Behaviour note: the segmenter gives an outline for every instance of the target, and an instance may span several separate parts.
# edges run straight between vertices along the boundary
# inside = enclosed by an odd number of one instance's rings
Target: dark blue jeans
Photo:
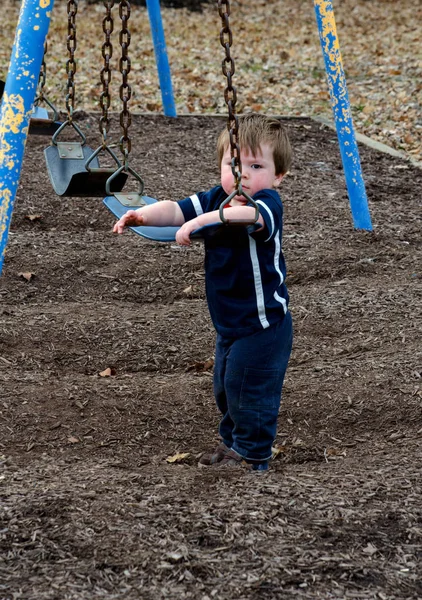
[[[280,404],[283,383],[292,347],[293,333],[291,315],[289,311],[283,320],[269,328],[240,339],[225,338],[217,334],[214,376],[214,392],[217,405],[222,415],[219,432],[224,443],[250,462],[267,461],[271,456],[271,448],[277,432],[277,420]]]

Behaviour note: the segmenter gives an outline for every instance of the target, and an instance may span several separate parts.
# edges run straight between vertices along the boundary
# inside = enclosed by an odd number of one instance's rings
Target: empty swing
[[[215,236],[228,226],[241,226],[247,228],[248,234],[261,227],[257,223],[259,216],[259,210],[255,201],[243,190],[241,181],[242,171],[240,156],[240,147],[238,143],[238,119],[235,112],[236,98],[236,89],[232,84],[232,76],[235,71],[235,65],[230,53],[233,37],[229,24],[230,6],[228,1],[218,0],[219,14],[222,20],[222,28],[220,32],[220,42],[225,50],[225,57],[222,63],[222,70],[227,79],[227,85],[224,92],[225,101],[228,108],[228,128],[230,140],[231,166],[235,184],[235,189],[221,204],[219,208],[220,221],[206,225],[192,232],[190,239],[202,239]],[[156,199],[143,195],[144,184],[140,176],[132,169],[128,167],[129,152],[131,144],[128,135],[128,129],[130,122],[130,114],[127,106],[130,95],[130,87],[127,81],[127,73],[121,69],[123,76],[123,83],[121,87],[121,96],[124,106],[120,119],[123,129],[123,135],[121,139],[121,149],[125,157],[125,162],[121,169],[133,173],[139,184],[139,192],[130,194],[118,193],[111,195],[110,184],[115,175],[111,176],[106,185],[107,196],[103,202],[116,218],[120,219],[129,210],[134,210],[155,203]],[[255,215],[253,220],[243,220],[226,219],[223,210],[236,195],[243,195],[255,209]],[[130,226],[133,232],[147,239],[163,242],[170,242],[175,241],[176,234],[179,228],[166,226]],[[121,61],[129,60],[127,56],[128,43],[122,50],[126,55]],[[125,117],[127,121],[123,126]]]
[[[46,81],[46,64],[45,59],[48,47],[46,39],[44,46],[44,52],[39,77],[37,95],[35,99],[32,113],[29,124],[29,133],[36,135],[52,135],[59,129],[62,124],[59,120],[59,115],[56,108],[45,95],[44,89]],[[52,110],[52,118],[49,114],[48,109],[42,106],[44,103]]]
[[[104,2],[106,9],[106,15],[103,21],[103,28],[105,39],[102,48],[104,64],[101,74],[103,89],[100,99],[102,114],[99,123],[100,132],[102,136],[102,143],[95,151],[86,144],[86,137],[80,128],[74,121],[75,78],[76,64],[74,59],[76,47],[76,17],[78,5],[78,0],[69,0],[68,5],[68,35],[67,39],[68,59],[66,65],[66,71],[68,75],[66,102],[68,118],[54,133],[51,145],[44,150],[48,173],[55,192],[58,196],[91,197],[95,196],[103,197],[107,180],[114,175],[111,185],[113,193],[121,190],[127,180],[127,174],[121,168],[121,163],[111,147],[107,142],[107,135],[109,127],[108,110],[110,106],[109,86],[111,79],[110,61],[112,54],[112,46],[110,37],[113,30],[113,22],[111,10],[114,5],[114,0]],[[79,141],[59,141],[59,137],[66,127],[71,127],[79,138]],[[115,161],[115,166],[109,167],[100,167],[98,156],[102,152],[106,153]]]
[[[34,102],[30,119],[28,132],[31,134],[42,135],[52,135],[59,128],[61,124],[58,120],[59,118],[58,112],[55,107],[47,98],[44,93],[44,88],[46,80],[46,72],[45,57],[47,50],[47,40],[44,45],[44,52],[38,83],[38,92]],[[0,102],[5,88],[5,83],[0,79]],[[53,116],[51,119],[46,108],[41,106],[44,102],[53,112]]]

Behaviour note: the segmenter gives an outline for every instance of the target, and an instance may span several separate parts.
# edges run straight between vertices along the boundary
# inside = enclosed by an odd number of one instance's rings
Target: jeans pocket
[[[278,409],[280,403],[283,374],[281,369],[265,369],[245,368],[241,388],[239,404],[239,408],[244,409],[257,409],[261,408],[272,409]]]

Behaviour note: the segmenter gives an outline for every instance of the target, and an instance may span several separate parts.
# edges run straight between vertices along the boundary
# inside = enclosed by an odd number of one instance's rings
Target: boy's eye
[[[251,165],[251,168],[254,169],[260,169],[261,167],[261,165],[257,163],[255,163]]]

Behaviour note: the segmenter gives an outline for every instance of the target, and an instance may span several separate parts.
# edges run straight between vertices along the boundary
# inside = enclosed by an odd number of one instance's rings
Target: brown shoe
[[[199,460],[199,464],[205,466],[210,466],[221,462],[230,450],[223,442],[220,442],[213,452],[204,454]]]
[[[228,467],[232,467],[243,468],[250,471],[264,472],[268,470],[268,461],[264,461],[252,463],[248,462],[240,455],[231,448],[225,455],[221,461],[216,465],[219,468]]]
[[[218,463],[218,467],[240,467],[248,469],[252,469],[252,465],[248,464],[242,456],[232,449],[230,449],[224,456],[222,460]]]

